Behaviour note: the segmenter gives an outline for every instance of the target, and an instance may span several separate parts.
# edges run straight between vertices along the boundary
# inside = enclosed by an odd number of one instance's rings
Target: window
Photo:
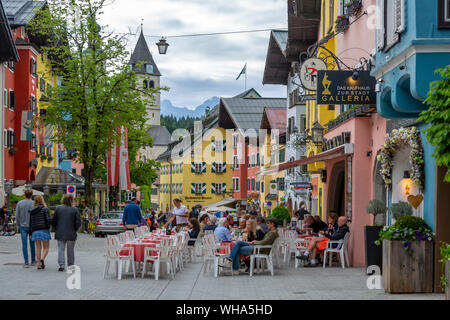
[[[264,182],[261,182],[261,192],[264,192]]]
[[[247,168],[250,168],[250,156],[247,156]]]
[[[443,29],[450,29],[450,0],[439,0],[438,3],[438,28]]]
[[[43,93],[45,93],[45,80],[42,76],[40,79],[40,91]]]
[[[250,179],[247,179],[247,191],[250,191]]]
[[[13,129],[9,129],[8,131],[7,138],[7,147],[9,148],[14,147],[16,146],[15,133]]]
[[[264,160],[264,156],[265,155],[261,156],[261,166],[264,166],[265,165]]]
[[[260,155],[259,152],[256,156],[256,166],[258,166],[259,168],[260,164]]]
[[[285,161],[285,149],[281,149],[280,151],[279,149],[279,163],[284,163]]]
[[[3,147],[7,147],[8,145],[8,132],[5,128],[3,131]]]
[[[236,134],[234,135],[233,136],[233,148],[237,148],[239,143],[239,136],[240,135]]]
[[[330,0],[329,3],[329,25],[332,26],[334,25],[334,0]]]
[[[202,171],[202,163],[195,163],[195,172],[197,173],[201,173]]]
[[[35,96],[33,95],[31,95],[30,100],[30,111],[32,111],[33,115],[37,115],[38,110],[37,107],[37,100]]]
[[[225,163],[215,163],[213,164],[214,168],[214,172],[217,173],[223,173],[224,171]]]
[[[260,182],[256,182],[256,191],[260,191]]]
[[[283,178],[277,178],[278,188],[279,191],[284,191],[285,189],[285,179]]]
[[[225,192],[225,188],[224,184],[220,183],[215,183],[213,184],[214,186],[214,190],[216,194],[221,194]]]
[[[192,186],[192,192],[195,194],[201,194],[205,192],[206,188],[206,184],[202,183],[193,183]]]
[[[405,30],[406,26],[405,20],[406,8],[406,0],[378,0],[377,4],[380,9],[382,22],[381,28],[377,28],[377,49],[381,51],[381,50],[388,51],[396,44],[400,41],[400,37],[401,33]]]
[[[149,88],[155,88],[155,84],[154,81],[150,81],[149,84]]]
[[[147,80],[144,80],[143,83],[143,88],[146,89],[148,88],[148,84]]]
[[[8,106],[8,90],[6,89],[4,89],[3,96],[3,104],[5,108]]]
[[[180,173],[183,173],[183,163],[180,163]]]
[[[133,197],[133,193],[131,192],[127,192],[125,196],[125,201],[131,201],[131,200]]]
[[[233,192],[239,192],[240,188],[240,179],[238,178],[233,178]]]
[[[71,169],[73,174],[76,174],[76,169]]]
[[[255,159],[255,155],[252,155],[252,167],[255,167],[256,162]]]
[[[239,159],[237,155],[234,155],[233,158],[233,169],[239,169]]]
[[[14,72],[15,70],[15,62],[13,61],[9,61],[8,63],[8,67],[10,70],[10,71]]]
[[[35,152],[37,148],[36,135],[35,133],[32,133],[32,139],[30,145],[30,150],[33,152]]]
[[[255,178],[252,178],[251,181],[251,187],[252,191],[255,191]]]
[[[47,146],[46,151],[48,157],[52,157],[53,156],[52,153],[52,147],[48,147]]]
[[[31,58],[30,61],[30,72],[32,76],[36,77],[37,75],[37,64],[35,59],[33,58]]]
[[[152,74],[154,71],[153,65],[151,64],[147,64],[145,65],[146,73]]]
[[[15,92],[12,90],[10,90],[9,93],[9,109],[11,110],[15,110],[15,103],[16,101],[15,96]]]

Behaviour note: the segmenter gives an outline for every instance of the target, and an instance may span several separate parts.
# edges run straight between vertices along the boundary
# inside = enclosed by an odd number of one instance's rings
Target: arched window
[[[152,79],[149,83],[149,88],[154,88],[155,86],[154,82]]]
[[[144,89],[147,89],[148,87],[148,83],[146,79],[145,81],[144,79],[143,84]]]
[[[147,64],[145,65],[146,73],[152,74],[154,71],[153,65],[151,64]]]

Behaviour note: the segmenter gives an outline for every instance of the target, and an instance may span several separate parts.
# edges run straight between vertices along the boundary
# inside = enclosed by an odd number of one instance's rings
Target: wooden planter
[[[411,247],[412,253],[411,257],[404,249],[401,241],[397,240],[383,240],[383,286],[386,292],[393,293],[433,293],[433,253],[434,242],[430,241],[413,242]]]

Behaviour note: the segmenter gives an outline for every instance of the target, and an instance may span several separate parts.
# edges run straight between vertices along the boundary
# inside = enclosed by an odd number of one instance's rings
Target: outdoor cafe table
[[[229,250],[230,254],[232,250],[237,241],[239,241],[239,239],[233,239],[233,241],[231,242],[221,242],[221,246],[227,246],[230,248],[230,252]],[[244,260],[249,259],[249,256],[247,256],[240,254],[239,257],[240,260]],[[226,253],[225,250],[226,249],[219,249],[219,253],[223,253],[222,254]]]
[[[138,241],[128,242],[123,245],[123,247],[127,248],[128,247],[133,247],[134,249],[134,261],[139,262],[143,262],[144,258],[145,248],[156,248],[157,246],[161,241],[162,240],[145,240],[145,239],[141,241],[143,242]],[[150,251],[150,255],[155,256],[157,256],[158,252],[156,251]]]

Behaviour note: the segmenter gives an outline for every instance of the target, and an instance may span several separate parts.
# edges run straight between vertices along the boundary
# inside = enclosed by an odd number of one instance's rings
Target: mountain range
[[[173,106],[170,100],[166,99],[161,101],[161,115],[165,116],[172,115],[178,119],[184,116],[185,117],[189,116],[198,118],[202,117],[205,113],[205,109],[209,106],[211,110],[214,107],[220,102],[220,97],[214,96],[201,104],[194,109],[190,109],[186,107],[181,107]]]

